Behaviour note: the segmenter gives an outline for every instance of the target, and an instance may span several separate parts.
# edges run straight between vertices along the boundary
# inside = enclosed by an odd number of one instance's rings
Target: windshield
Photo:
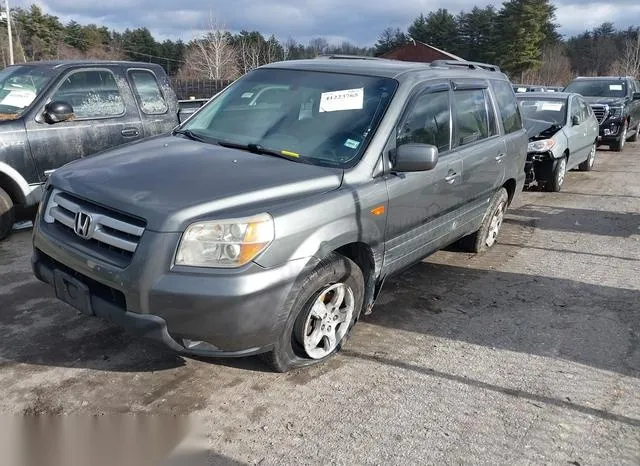
[[[519,98],[524,119],[529,119],[545,121],[555,125],[564,126],[566,119],[566,113],[567,103],[566,99],[561,100],[557,99],[525,98]]]
[[[566,87],[565,92],[577,93],[587,97],[611,97],[618,98],[625,97],[627,91],[625,82],[620,80],[605,80],[600,79],[596,80],[578,80],[571,83]]]
[[[298,70],[258,69],[238,80],[180,128],[211,142],[229,142],[241,145],[256,145],[285,155],[296,161],[344,168],[356,164],[385,111],[397,86],[397,81],[387,78]]]
[[[26,66],[10,66],[0,71],[0,119],[11,119],[16,118],[26,110],[48,83],[51,78],[45,71],[36,67]]]

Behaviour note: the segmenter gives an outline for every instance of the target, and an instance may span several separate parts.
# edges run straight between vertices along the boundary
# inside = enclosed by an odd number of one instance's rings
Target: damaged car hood
[[[167,135],[141,141],[70,163],[55,171],[50,178],[52,186],[103,206],[146,219],[148,229],[156,231],[180,231],[193,219],[228,211],[252,215],[255,208],[334,190],[340,187],[343,173],[342,169],[317,166],[186,139]]]
[[[527,119],[525,118],[523,122],[526,130],[527,136],[529,140],[536,139],[545,138],[549,138],[562,129],[562,126],[548,121],[532,119]]]

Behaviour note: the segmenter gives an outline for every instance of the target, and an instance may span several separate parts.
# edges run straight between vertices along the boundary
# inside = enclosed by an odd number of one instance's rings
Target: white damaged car
[[[556,192],[560,191],[565,179],[566,172],[575,168],[585,171],[591,170],[595,161],[597,144],[599,136],[599,124],[591,108],[579,94],[567,93],[524,93],[516,95],[522,111],[524,123],[529,140],[525,170],[527,177],[525,186],[539,186],[548,191]]]

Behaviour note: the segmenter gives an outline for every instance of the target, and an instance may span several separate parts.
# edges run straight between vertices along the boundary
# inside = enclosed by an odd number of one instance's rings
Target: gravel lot
[[[181,358],[154,343],[138,340],[95,318],[87,318],[55,300],[50,289],[33,278],[30,269],[30,230],[19,231],[0,245],[0,407],[2,413],[128,413],[197,414],[207,428],[199,444],[208,448],[210,463],[263,464],[385,464],[389,463],[615,465],[640,464],[640,144],[634,143],[620,153],[599,150],[594,172],[570,172],[562,193],[524,192],[512,207],[497,247],[482,257],[451,250],[440,252],[387,283],[373,314],[359,323],[343,354],[324,365],[286,374],[272,374],[255,358],[232,361],[210,361]]]

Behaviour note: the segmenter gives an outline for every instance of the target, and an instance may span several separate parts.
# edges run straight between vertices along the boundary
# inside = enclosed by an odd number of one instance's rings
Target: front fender
[[[381,269],[384,250],[384,234],[386,226],[386,212],[388,200],[385,180],[381,180],[357,187],[344,186],[338,190],[309,198],[290,207],[285,211],[271,212],[275,223],[276,239],[255,262],[264,267],[273,267],[288,261],[314,257],[320,260],[333,251],[351,243],[363,243],[370,248],[374,256],[375,268],[377,272]],[[374,208],[379,208],[373,213]]]

